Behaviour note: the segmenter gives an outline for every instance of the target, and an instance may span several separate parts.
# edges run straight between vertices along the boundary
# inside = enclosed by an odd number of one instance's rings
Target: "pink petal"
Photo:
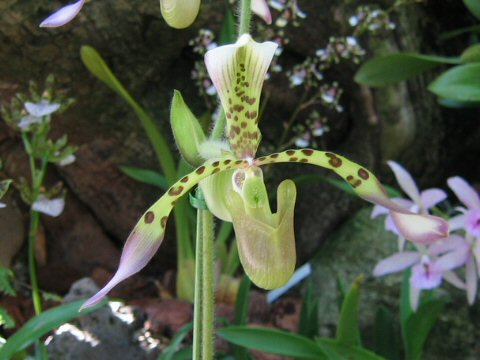
[[[450,230],[452,231],[464,228],[466,224],[466,214],[460,214],[449,219],[448,221],[450,226]]]
[[[465,264],[468,258],[469,252],[469,246],[464,246],[454,251],[452,251],[440,257],[434,261],[435,269],[439,271],[440,273],[457,268]]]
[[[419,289],[413,286],[410,286],[409,297],[411,309],[415,312],[417,311],[420,300],[421,294],[421,289]]]
[[[447,222],[441,218],[429,215],[421,215],[401,213],[396,211],[391,211],[392,218],[400,233],[407,239],[414,242],[425,244],[429,244],[448,236],[449,231],[449,227]]]
[[[475,209],[480,208],[480,199],[477,191],[462,178],[458,176],[452,177],[447,180],[448,185],[453,191],[460,201],[464,204],[470,209]]]
[[[466,289],[466,285],[465,284],[458,276],[455,272],[451,271],[447,271],[443,273],[443,278],[448,282],[454,286],[461,290],[465,290]]]
[[[42,27],[50,27],[50,28],[62,26],[71,21],[79,13],[83,6],[86,0],[80,0],[75,3],[67,5],[61,8],[52,14],[42,22],[39,26]]]
[[[402,271],[408,268],[416,263],[420,260],[420,255],[418,252],[409,251],[405,252],[397,253],[379,262],[375,267],[373,271],[373,276],[381,276],[392,273]]]
[[[469,233],[476,237],[480,237],[480,208],[478,209],[473,209],[468,211],[465,215],[466,215],[465,228]]]
[[[437,269],[434,263],[421,263],[423,264],[418,264],[412,267],[412,274],[410,278],[410,285],[415,288],[423,290],[432,289],[437,287],[441,284],[442,280],[442,272]]]
[[[145,267],[158,249],[164,237],[157,238],[155,232],[149,233],[139,233],[136,227],[130,235],[125,244],[117,271],[113,277],[99,292],[89,299],[82,305],[81,309],[95,305],[103,299],[112,288],[125,279],[138,272]]]
[[[444,253],[458,249],[458,248],[468,246],[467,242],[464,238],[459,235],[454,234],[444,239],[442,239],[429,246],[428,253],[436,256]]]
[[[251,3],[251,8],[252,12],[253,12],[265,21],[265,23],[270,24],[272,23],[272,19],[270,10],[268,5],[266,1],[264,0],[252,0]]]
[[[441,189],[433,188],[434,189],[429,189],[422,191],[420,195],[421,199],[421,202],[423,206],[426,210],[431,208],[447,198],[447,193]]]
[[[466,264],[466,286],[468,303],[471,305],[475,302],[477,290],[478,283],[478,279],[477,274],[475,262],[473,256],[470,256]]]
[[[373,219],[381,215],[384,215],[389,213],[389,209],[386,208],[380,205],[375,205],[370,216],[371,219]]]
[[[415,183],[413,179],[406,169],[399,164],[393,161],[387,161],[387,163],[390,167],[394,173],[398,183],[402,189],[415,203],[420,204],[420,194],[418,188]]]

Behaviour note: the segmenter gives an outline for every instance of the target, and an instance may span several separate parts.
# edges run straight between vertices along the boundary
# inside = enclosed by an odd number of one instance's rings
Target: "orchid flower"
[[[470,246],[463,238],[457,235],[452,235],[449,237],[438,241],[427,248],[420,245],[418,251],[405,251],[399,252],[379,262],[374,269],[373,276],[381,276],[405,270],[411,267],[410,286],[410,304],[414,312],[417,308],[422,290],[429,290],[439,287],[444,279],[459,288],[463,289],[467,288],[467,292],[469,301],[476,292],[476,277],[471,277],[471,263]],[[467,284],[463,283],[452,270],[466,264],[467,266]]]
[[[180,29],[190,26],[198,15],[200,4],[200,0],[160,0],[160,6],[162,15],[169,26]],[[51,28],[60,27],[68,23],[78,15],[84,5],[86,0],[79,0],[76,2],[65,6],[53,13],[43,21],[41,22],[40,27],[49,27]],[[265,0],[251,0],[251,10],[260,17],[268,24],[271,24],[272,20],[269,8]]]
[[[401,198],[393,198],[392,201],[414,213],[424,214],[428,214],[428,211],[447,197],[446,191],[436,188],[428,189],[420,192],[414,180],[407,170],[397,163],[393,161],[388,161],[387,163],[393,172],[400,187],[409,197],[409,199]],[[380,205],[375,205],[371,214],[371,218],[375,218],[380,215],[387,214],[385,221],[385,229],[394,233],[400,236],[399,243],[399,249],[402,250],[404,243],[404,239],[398,229],[392,217],[389,213],[389,209]]]
[[[208,149],[201,153],[211,155],[203,164],[171,186],[163,196],[144,213],[126,241],[117,271],[109,282],[95,295],[86,302],[83,307],[91,306],[97,303],[118,283],[141,270],[150,260],[162,242],[169,214],[177,201],[196,185],[200,184],[210,211],[219,218],[233,222],[241,262],[246,273],[256,285],[268,289],[277,288],[287,283],[293,273],[296,261],[293,222],[293,216],[296,191],[294,184],[290,179],[279,184],[277,192],[277,213],[271,212],[261,167],[268,164],[290,162],[316,165],[332,170],[349,183],[355,192],[363,199],[390,209],[397,227],[409,240],[429,243],[448,235],[448,224],[443,220],[434,216],[414,214],[389,199],[380,183],[370,171],[337,154],[309,149],[289,150],[255,158],[261,135],[258,128],[260,95],[267,71],[277,47],[275,42],[256,43],[248,34],[244,34],[233,44],[218,47],[207,52],[205,58],[206,68],[219,95],[226,119],[225,133],[229,143],[214,143],[207,141],[201,145]],[[201,136],[180,136],[177,140],[193,147]],[[201,126],[192,126],[189,131],[194,132]],[[181,121],[188,121],[189,116],[185,116]]]

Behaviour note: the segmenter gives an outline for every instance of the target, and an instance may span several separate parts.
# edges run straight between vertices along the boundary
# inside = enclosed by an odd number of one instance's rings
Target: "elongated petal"
[[[25,108],[28,112],[31,115],[35,117],[40,117],[44,116],[49,115],[56,111],[60,108],[60,104],[56,103],[51,103],[46,100],[41,100],[41,101],[37,103],[27,102],[25,104]]]
[[[473,256],[470,256],[467,261],[466,266],[466,281],[467,299],[469,304],[472,305],[475,301],[477,292],[478,280],[477,272],[475,262]]]
[[[181,29],[186,28],[192,24],[197,16],[199,11],[200,4],[200,0],[160,0],[160,7],[162,15],[168,25],[174,28]]]
[[[421,192],[420,196],[421,198],[421,202],[424,208],[428,210],[429,209],[435,206],[447,198],[447,193],[441,189],[433,188],[432,189],[428,189]]]
[[[461,214],[451,218],[448,220],[450,227],[451,231],[452,231],[464,228],[466,226],[466,222],[467,218],[466,214]]]
[[[50,27],[50,28],[62,26],[71,21],[79,13],[83,6],[86,0],[80,0],[72,4],[67,5],[61,8],[52,14],[42,22],[39,26],[42,27]]]
[[[417,252],[409,251],[397,253],[379,262],[375,267],[373,273],[374,276],[383,276],[388,274],[397,272],[402,271],[406,269],[419,262],[420,258],[420,254]]]
[[[447,271],[443,273],[443,278],[452,285],[461,290],[466,290],[466,286],[465,282],[463,282],[455,272],[451,271]]]
[[[245,271],[252,281],[258,286],[265,289],[273,289],[285,285],[290,279],[295,268],[296,258],[293,219],[294,207],[296,196],[295,184],[289,179],[280,184],[277,193],[277,214],[271,214],[271,218],[267,221],[260,221],[257,217],[247,214],[244,201],[236,192],[232,192],[229,204],[236,236],[240,259]]]
[[[254,157],[261,135],[258,129],[258,122],[259,100],[266,73],[278,45],[273,42],[256,43],[248,34],[243,34],[235,44],[221,46],[208,51],[205,56],[205,62],[208,72],[219,95],[227,118],[226,134],[237,157],[242,159]]]
[[[387,161],[387,163],[394,173],[398,183],[402,189],[415,203],[420,204],[420,194],[417,186],[408,171],[399,164],[393,161]]]
[[[462,178],[458,176],[452,177],[447,180],[449,186],[461,202],[466,205],[470,209],[475,209],[480,208],[480,198],[476,190]]]
[[[453,251],[449,252],[435,260],[435,266],[439,271],[443,272],[455,269],[465,264],[468,258],[469,254],[469,247],[463,246]]]
[[[331,169],[351,185],[354,191],[362,198],[374,204],[380,205],[389,209],[397,227],[401,234],[407,239],[415,242],[426,243],[430,243],[444,237],[448,236],[448,223],[444,220],[438,217],[427,215],[418,215],[398,205],[387,196],[385,191],[380,183],[373,174],[363,167],[337,154],[309,149],[301,149],[299,150],[289,150],[256,159],[254,163],[258,166],[272,163],[285,162],[296,162],[315,165]]]
[[[437,256],[444,253],[455,250],[460,248],[469,246],[466,240],[462,237],[455,234],[453,234],[448,237],[440,240],[429,246],[428,251],[429,254]]]
[[[409,295],[410,305],[413,311],[415,312],[417,311],[421,296],[421,292],[422,290],[417,288],[414,286],[410,286],[409,290]]]
[[[166,224],[170,213],[177,200],[184,195],[194,186],[205,178],[214,174],[234,168],[240,168],[249,164],[245,161],[237,160],[233,158],[225,158],[221,160],[213,160],[209,161],[181,179],[171,186],[163,196],[144,213],[129,236],[124,247],[120,261],[119,267],[111,281],[95,295],[86,301],[82,308],[91,306],[99,302],[112,288],[125,279],[143,269],[153,256],[163,240]]]
[[[375,205],[370,216],[372,219],[377,217],[381,215],[385,215],[389,214],[389,209],[379,205]]]
[[[251,3],[251,8],[252,12],[253,12],[265,21],[265,23],[270,24],[272,23],[272,18],[269,6],[265,0],[252,0]]]

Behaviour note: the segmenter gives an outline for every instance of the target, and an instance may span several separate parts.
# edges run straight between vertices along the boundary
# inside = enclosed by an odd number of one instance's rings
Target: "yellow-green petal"
[[[243,34],[235,44],[221,46],[207,52],[205,56],[205,63],[209,74],[221,100],[227,118],[226,133],[236,157],[243,159],[254,157],[261,138],[261,134],[258,129],[259,103],[262,87],[268,68],[278,45],[273,42],[256,43],[249,34]]]
[[[174,28],[181,29],[185,28],[191,25],[194,21],[198,14],[200,5],[200,0],[160,0],[160,7],[162,15],[168,25]]]

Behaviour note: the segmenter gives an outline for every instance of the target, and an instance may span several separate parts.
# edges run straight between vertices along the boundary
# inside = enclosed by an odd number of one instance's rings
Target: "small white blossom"
[[[32,205],[32,210],[43,213],[50,216],[55,217],[59,216],[63,211],[65,204],[64,198],[60,198],[48,199],[46,196],[40,195],[36,201]]]

